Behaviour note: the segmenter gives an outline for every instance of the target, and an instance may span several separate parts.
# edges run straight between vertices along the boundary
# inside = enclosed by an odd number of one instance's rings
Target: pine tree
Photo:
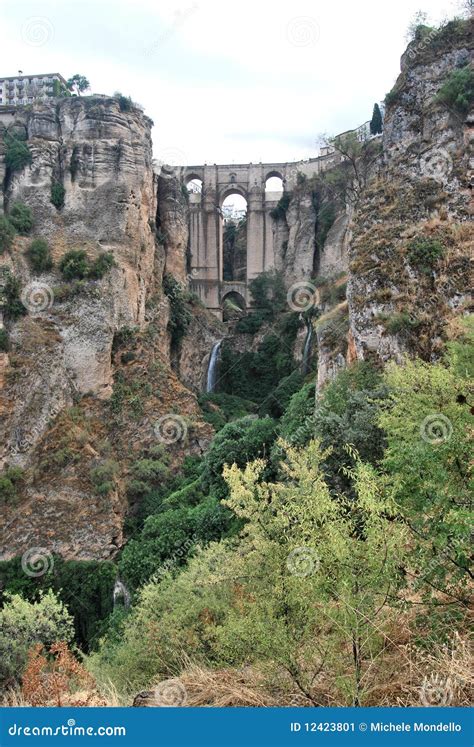
[[[379,105],[375,102],[373,110],[372,118],[370,122],[370,131],[372,135],[376,135],[382,133],[383,126],[382,123],[382,117]]]

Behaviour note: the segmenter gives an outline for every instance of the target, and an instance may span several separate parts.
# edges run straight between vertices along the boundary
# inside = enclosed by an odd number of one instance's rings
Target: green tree
[[[8,218],[15,228],[22,234],[27,234],[33,226],[34,222],[31,209],[23,203],[17,202],[12,205],[9,211]]]
[[[22,169],[32,161],[32,155],[27,144],[20,139],[10,136],[6,136],[5,139],[6,146],[5,157],[5,163],[8,169],[13,172],[18,171]]]
[[[14,227],[7,217],[3,216],[0,216],[0,255],[4,253],[8,249],[11,247],[16,232]]]
[[[53,262],[47,241],[38,237],[32,241],[27,251],[27,255],[33,270],[37,273],[47,272],[53,268]]]
[[[376,135],[382,133],[383,126],[382,125],[382,117],[379,105],[376,102],[374,105],[372,117],[370,123],[370,131],[372,135]]]
[[[222,475],[224,465],[235,463],[242,468],[249,461],[258,456],[264,457],[269,455],[277,434],[277,422],[270,418],[257,418],[253,416],[248,416],[226,424],[215,437],[204,458],[202,474],[203,486],[219,499],[225,498],[227,494],[227,487]]]
[[[62,258],[59,265],[59,268],[65,279],[70,280],[77,278],[80,279],[87,277],[89,270],[89,263],[87,253],[83,250],[69,250]]]
[[[466,114],[474,101],[474,69],[467,65],[452,72],[441,88],[436,98],[438,101],[462,114]]]
[[[407,361],[401,366],[390,365],[384,377],[390,391],[388,405],[379,415],[379,423],[386,433],[387,445],[383,460],[388,481],[412,534],[411,569],[422,588],[429,596],[433,590],[440,590],[457,600],[464,600],[466,593],[466,586],[472,576],[469,566],[472,520],[471,508],[473,491],[472,470],[472,445],[469,432],[472,425],[472,417],[468,403],[470,396],[470,383],[457,369],[461,354],[451,352],[446,363],[430,364],[420,361]]]
[[[67,80],[67,87],[69,91],[76,95],[80,95],[85,91],[90,89],[90,84],[88,80],[84,75],[76,74]]]
[[[66,191],[63,185],[59,182],[53,182],[51,189],[51,202],[59,211],[64,205],[65,193]]]
[[[40,597],[39,601],[33,603],[26,601],[17,594],[9,597],[0,612],[0,681],[5,685],[13,685],[19,682],[26,662],[29,649],[36,643],[48,645],[60,640],[70,642],[73,636],[73,626],[72,617],[62,603],[56,597],[51,590]]]

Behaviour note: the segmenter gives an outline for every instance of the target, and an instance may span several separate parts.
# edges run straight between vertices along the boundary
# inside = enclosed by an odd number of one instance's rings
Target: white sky
[[[454,15],[457,4],[451,0],[361,0],[351,1],[287,0],[223,2],[219,0],[55,0],[10,2],[0,0],[0,74],[61,72],[66,78],[77,72],[88,76],[93,92],[111,94],[118,90],[142,104],[155,123],[153,134],[155,156],[171,163],[191,164],[288,161],[314,156],[319,133],[338,133],[370,119],[374,102],[383,98],[398,76],[400,56],[406,45],[404,32],[417,10],[425,10],[433,22]]]

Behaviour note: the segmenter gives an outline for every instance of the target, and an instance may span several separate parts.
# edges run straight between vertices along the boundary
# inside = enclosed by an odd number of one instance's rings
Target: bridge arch
[[[284,227],[277,225],[272,213],[283,193],[292,191],[300,172],[310,177],[336,165],[334,154],[326,155],[294,163],[234,164],[183,166],[181,174],[185,186],[195,178],[203,180],[202,195],[191,194],[189,201],[189,249],[193,291],[200,297],[205,306],[222,318],[222,304],[225,297],[224,289],[231,283],[237,282],[242,287],[234,289],[246,300],[247,308],[251,303],[248,291],[248,283],[264,271],[273,269],[276,257],[281,256],[281,245],[285,240]],[[231,280],[224,277],[223,231],[224,222],[222,208],[224,202],[230,195],[239,195],[247,201],[246,226],[246,257],[245,278],[240,274]],[[269,179],[279,180],[278,190],[265,189]]]

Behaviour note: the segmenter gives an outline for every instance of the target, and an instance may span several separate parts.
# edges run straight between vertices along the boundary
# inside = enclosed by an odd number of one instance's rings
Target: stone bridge
[[[275,221],[271,215],[283,193],[265,191],[267,179],[277,176],[282,180],[284,191],[292,191],[299,172],[309,177],[334,166],[340,159],[339,155],[329,148],[323,148],[319,157],[304,161],[287,163],[206,165],[181,167],[181,176],[184,186],[193,180],[201,180],[202,192],[189,192],[189,247],[191,267],[191,287],[207,307],[221,318],[223,301],[231,294],[234,299],[238,298],[244,308],[252,304],[247,283],[264,271],[271,269],[274,265]],[[242,281],[223,280],[223,219],[222,206],[225,199],[232,194],[239,194],[247,200],[246,245],[246,279]]]

